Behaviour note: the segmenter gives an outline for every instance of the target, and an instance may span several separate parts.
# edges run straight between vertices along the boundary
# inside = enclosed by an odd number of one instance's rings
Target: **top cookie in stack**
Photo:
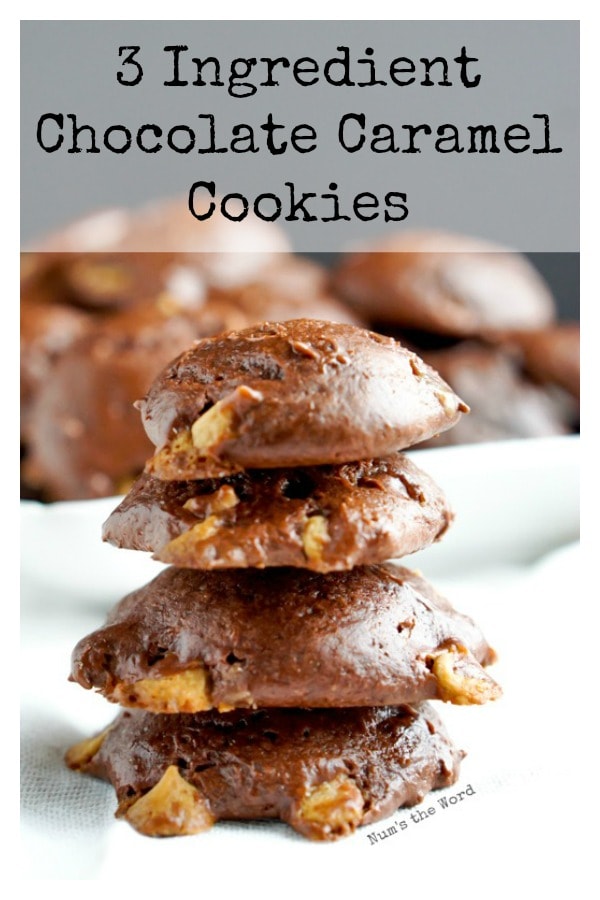
[[[313,320],[297,320],[289,322],[263,325],[201,341],[177,359],[155,381],[141,407],[143,427],[158,450],[147,469],[161,479],[174,480],[220,477],[244,469],[331,464],[385,456],[454,426],[467,407],[429,366],[394,340],[351,326]]]

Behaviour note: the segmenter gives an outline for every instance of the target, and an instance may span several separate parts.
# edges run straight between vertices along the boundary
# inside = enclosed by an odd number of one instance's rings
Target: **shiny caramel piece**
[[[312,562],[317,563],[322,560],[324,547],[330,540],[327,522],[326,518],[320,515],[316,515],[309,518],[307,521],[302,534],[302,541],[303,549],[308,560]]]
[[[137,831],[148,836],[170,836],[195,834],[210,829],[215,821],[209,810],[205,801],[194,787],[182,778],[176,766],[171,765],[167,768],[160,781],[147,793],[137,800],[122,814]]]
[[[213,705],[208,687],[208,675],[205,667],[197,667],[172,675],[156,679],[142,679],[133,683],[117,684],[112,692],[107,695],[110,700],[126,707],[140,707],[157,713],[198,712],[211,709]]]
[[[459,705],[483,704],[491,700],[498,699],[502,693],[502,689],[485,671],[478,662],[466,648],[461,646],[453,646],[433,655],[432,671],[438,682],[440,699]]]
[[[212,448],[233,436],[233,426],[234,416],[233,409],[226,405],[227,400],[221,400],[198,418],[191,427],[192,446],[204,456],[210,455]]]
[[[322,782],[308,791],[299,806],[296,823],[310,837],[321,840],[332,840],[352,834],[363,819],[364,799],[354,780],[341,773],[331,781]]]
[[[99,751],[110,728],[109,727],[97,735],[83,740],[72,746],[67,752],[65,758],[67,765],[73,769],[81,769],[85,767]]]
[[[187,428],[180,431],[147,461],[145,471],[152,475],[169,480],[177,480],[181,478],[181,472],[188,469],[200,468],[205,471],[208,477],[218,477],[226,475],[235,469],[220,462],[208,459],[206,454],[194,447],[191,428]]]

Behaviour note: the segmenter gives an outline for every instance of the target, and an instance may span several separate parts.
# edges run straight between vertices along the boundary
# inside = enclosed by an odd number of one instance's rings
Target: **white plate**
[[[578,438],[546,439],[414,452],[414,459],[445,488],[457,512],[456,522],[442,543],[408,559],[449,596],[457,608],[476,617],[501,657],[495,673],[505,689],[504,699],[482,708],[443,707],[442,714],[456,743],[468,750],[456,788],[427,797],[418,809],[437,812],[375,846],[367,836],[411,815],[406,811],[334,845],[316,845],[300,839],[280,823],[220,824],[206,835],[164,841],[142,838],[124,823],[113,821],[114,797],[111,787],[67,771],[61,759],[67,745],[106,725],[117,711],[102,699],[67,681],[70,652],[76,641],[101,624],[107,608],[123,594],[150,579],[161,568],[145,554],[117,550],[101,543],[100,528],[116,499],[50,505],[23,503],[22,532],[23,593],[22,668],[19,674],[23,699],[23,803],[22,826],[26,878],[157,881],[166,878],[211,885],[214,876],[222,894],[240,889],[248,896],[285,896],[296,881],[303,896],[371,896],[374,892],[422,896],[424,871],[446,898],[475,896],[474,884],[496,884],[507,892],[520,861],[533,880],[554,856],[569,859],[567,846],[576,833],[560,821],[553,804],[560,798],[547,789],[572,780],[569,751],[546,738],[556,709],[573,709],[572,687],[555,666],[576,667],[577,643],[565,640],[565,596],[572,620],[583,612],[584,594],[578,587],[575,550],[565,548],[543,562],[531,562],[578,537]],[[469,798],[444,810],[437,801],[469,785],[475,790]],[[500,849],[510,837],[511,867],[505,867]],[[464,886],[467,870],[471,889]]]
[[[531,562],[552,549],[576,539],[579,534],[579,475],[580,441],[578,436],[511,441],[425,450],[411,453],[411,457],[443,487],[456,513],[456,519],[443,541],[420,553],[412,555],[408,564],[422,567],[428,576],[458,575],[462,572],[498,564]]]

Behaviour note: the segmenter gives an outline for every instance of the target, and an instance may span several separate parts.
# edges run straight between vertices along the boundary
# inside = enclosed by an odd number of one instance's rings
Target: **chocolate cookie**
[[[502,346],[517,353],[526,372],[538,383],[554,385],[566,391],[579,401],[580,393],[580,323],[570,322],[561,322],[545,329],[504,333],[496,337],[496,341]]]
[[[333,286],[340,296],[368,316],[371,323],[386,322],[402,327],[461,337],[478,335],[486,329],[540,328],[554,319],[554,301],[543,280],[523,256],[498,246],[460,235],[425,231],[402,233],[359,252],[345,255],[333,276]]]
[[[174,254],[158,253],[74,254],[62,263],[61,278],[72,303],[95,311],[115,310],[155,304],[184,310],[202,307],[206,297],[207,287],[200,274]]]
[[[343,707],[410,703],[436,698],[460,704],[482,703],[497,697],[501,690],[481,666],[494,661],[494,655],[474,621],[456,611],[427,582],[414,572],[388,564],[323,575],[296,569],[202,571],[169,567],[151,582],[126,597],[110,612],[106,625],[80,641],[73,653],[71,678],[87,689],[94,687],[112,701],[157,712],[197,712],[216,707],[223,711],[237,707]]]
[[[312,840],[334,840],[352,833],[360,825],[372,823],[392,814],[398,807],[417,805],[430,790],[455,783],[463,754],[452,745],[438,716],[426,703],[419,707],[336,710],[276,709],[239,713],[166,716],[124,711],[107,731],[70,749],[66,757],[69,767],[111,781],[118,799],[117,817],[123,817],[141,833],[154,836],[193,834],[209,829],[217,820],[281,819]]]
[[[117,247],[122,252],[166,252],[175,253],[199,270],[210,286],[227,287],[246,283],[290,248],[286,233],[275,223],[262,220],[250,210],[242,221],[232,221],[220,215],[201,221],[190,215],[186,196],[155,201],[133,212],[132,225]]]
[[[22,289],[21,320],[21,422],[28,453],[23,473],[27,486],[39,489],[47,500],[77,499],[115,494],[139,474],[152,450],[132,404],[146,391],[160,368],[197,338],[248,323],[240,311],[222,301],[206,301],[201,283],[193,272],[158,254],[123,255],[91,254],[69,255],[54,260],[34,281]]]
[[[28,249],[48,258],[52,255],[62,256],[72,253],[132,253],[148,255],[166,253],[189,256],[189,262],[202,271],[208,282],[221,285],[243,283],[280,254],[289,251],[289,243],[283,230],[275,223],[262,220],[249,211],[243,221],[232,222],[219,215],[201,222],[190,214],[186,197],[159,199],[136,210],[112,209],[100,210],[70,223],[63,228],[35,240]]]
[[[460,421],[455,429],[427,442],[427,446],[436,446],[508,439],[537,437],[565,434],[567,430],[564,404],[541,386],[535,384],[524,375],[514,355],[499,349],[472,342],[465,342],[448,349],[424,354],[427,360],[469,404],[472,413]]]
[[[287,469],[253,470],[219,480],[167,482],[143,474],[104,525],[103,538],[116,546],[155,552],[155,558],[178,566],[206,569],[277,566],[298,566],[322,572],[349,569],[357,565],[380,562],[419,550],[441,537],[453,518],[442,492],[429,477],[404,456],[397,454],[387,458],[333,466]]]
[[[253,279],[242,285],[217,294],[238,307],[246,315],[249,325],[265,321],[274,322],[302,318],[310,318],[362,326],[366,323],[350,307],[334,297],[328,287],[326,271],[309,260],[286,254],[280,254],[271,264],[264,266]]]
[[[164,370],[140,405],[145,429],[159,451],[150,462],[147,471],[167,481],[219,477],[240,469],[329,464],[383,456],[423,440],[454,425],[467,408],[427,364],[393,340],[353,326],[310,320],[297,320],[284,323],[269,323],[198,342]]]
[[[20,377],[21,425],[22,435],[27,439],[31,414],[37,394],[48,377],[55,362],[74,342],[91,328],[90,318],[82,311],[59,303],[50,304],[40,301],[31,299],[21,304],[20,327]]]
[[[199,308],[205,302],[208,288],[202,274],[181,256],[173,253],[143,253],[103,252],[98,253],[42,254],[22,254],[22,283],[21,300],[27,302],[30,292],[44,292],[46,303],[66,304],[94,315],[96,319],[118,311],[139,306],[160,305],[186,310]]]

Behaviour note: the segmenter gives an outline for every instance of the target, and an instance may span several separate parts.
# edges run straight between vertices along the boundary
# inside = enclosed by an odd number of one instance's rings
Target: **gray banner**
[[[244,197],[224,205],[225,214],[235,215],[258,202],[257,211],[285,228],[296,251],[331,251],[402,228],[439,227],[487,238],[527,251],[576,251],[579,247],[579,24],[573,21],[299,21],[230,22],[106,21],[30,21],[22,23],[21,236],[23,244],[79,215],[110,205],[137,206],[164,196],[176,196],[198,216],[211,213],[211,193]],[[217,201],[212,217],[224,215]]]

